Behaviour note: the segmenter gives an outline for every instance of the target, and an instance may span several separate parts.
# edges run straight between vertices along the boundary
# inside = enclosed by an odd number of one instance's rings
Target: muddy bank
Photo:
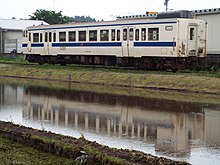
[[[220,80],[216,74],[216,77],[207,76],[200,74],[174,73],[158,72],[154,73],[146,71],[116,70],[101,68],[87,68],[72,66],[62,67],[58,66],[44,65],[43,66],[37,65],[27,65],[5,64],[0,64],[0,76],[7,77],[44,80],[58,81],[67,82],[73,82],[91,84],[96,84],[110,86],[116,86],[138,88],[158,89],[163,90],[169,90],[189,92],[196,93],[215,94],[220,95]]]
[[[49,132],[37,130],[18,125],[15,125],[11,123],[5,122],[0,121],[0,135],[6,137],[35,148],[43,152],[48,152],[55,155],[63,157],[70,158],[74,160],[84,160],[85,164],[120,164],[118,165],[125,164],[143,164],[156,165],[160,164],[179,165],[185,165],[189,164],[189,163],[170,160],[162,157],[157,157],[152,155],[137,151],[124,149],[118,149],[110,148],[106,146],[100,145],[94,141],[94,142],[89,141],[84,139],[83,135],[78,139],[72,137],[64,136],[56,134]]]

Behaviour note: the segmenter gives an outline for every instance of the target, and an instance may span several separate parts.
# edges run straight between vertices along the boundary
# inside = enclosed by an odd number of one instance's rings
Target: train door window
[[[45,32],[45,42],[48,42],[48,34],[49,33]]]
[[[109,30],[101,30],[100,33],[100,41],[109,41]]]
[[[120,30],[117,30],[117,41],[120,41]]]
[[[129,31],[129,40],[132,41],[133,41],[134,36],[134,32],[133,28],[130,28]]]
[[[56,32],[54,32],[53,35],[53,42],[56,42]]]
[[[76,32],[74,31],[69,31],[69,41],[76,41]]]
[[[86,41],[86,31],[79,31],[79,41]]]
[[[33,42],[39,42],[39,33],[33,33]]]
[[[123,29],[123,40],[126,41],[127,39],[127,29]]]
[[[141,28],[141,40],[144,41],[146,40],[146,28]]]
[[[195,38],[195,28],[190,28],[190,40],[194,40]]]
[[[66,32],[59,32],[59,42],[66,42]]]
[[[52,42],[52,32],[49,32],[49,42]]]
[[[152,41],[159,40],[159,28],[149,28],[148,31],[148,40],[154,40]]]
[[[43,35],[44,34],[40,33],[40,42],[43,42]]]
[[[139,39],[139,29],[136,29],[135,32],[135,40],[138,41]]]
[[[97,30],[90,30],[89,33],[89,41],[97,41]]]
[[[115,29],[112,29],[111,32],[111,40],[114,41],[115,41],[116,37],[115,39]]]

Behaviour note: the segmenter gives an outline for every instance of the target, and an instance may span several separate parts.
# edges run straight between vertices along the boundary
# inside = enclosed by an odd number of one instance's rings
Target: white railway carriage
[[[31,27],[27,28],[24,33],[23,44],[23,52],[26,56],[26,59],[31,62],[37,62],[41,64],[46,63],[59,63],[64,65],[70,63],[81,63],[90,64],[130,66],[135,66],[150,69],[165,69],[170,68],[175,70],[177,69],[190,67],[199,60],[206,56],[206,22],[202,20],[177,18],[171,19],[145,19],[123,20],[83,23],[76,23]]]

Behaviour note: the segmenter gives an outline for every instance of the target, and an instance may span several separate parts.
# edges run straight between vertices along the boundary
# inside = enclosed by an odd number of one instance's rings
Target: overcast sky
[[[0,14],[0,18],[5,18],[10,19],[14,17],[18,19],[23,18],[23,19],[27,18],[38,9],[53,10],[57,12],[63,11],[63,15],[73,17],[77,15],[80,16],[84,15],[85,16],[89,16],[98,20],[104,19],[105,20],[113,20],[117,16],[131,15],[140,14],[144,14],[148,11],[154,11],[158,12],[165,11],[164,0],[1,0]],[[168,5],[169,9],[178,10],[192,10],[203,9],[220,8],[220,0],[170,0]]]

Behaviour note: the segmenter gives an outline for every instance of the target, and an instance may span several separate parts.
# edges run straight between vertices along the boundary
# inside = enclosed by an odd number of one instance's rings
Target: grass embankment
[[[194,92],[199,93],[220,94],[220,73],[210,73],[206,72],[194,73],[181,73],[159,72],[140,71],[130,70],[121,70],[101,68],[91,68],[81,67],[73,65],[63,67],[58,65],[53,66],[51,65],[42,65],[44,66],[36,65],[28,65],[6,64],[0,64],[0,76],[6,76],[28,78],[46,80],[51,80],[83,83],[108,85],[109,86],[114,86],[135,87],[139,88],[162,89],[173,90]]]
[[[62,164],[70,164],[74,161],[73,160],[66,158],[58,157],[49,153],[43,152],[42,152],[31,147],[25,145],[21,143],[15,142],[14,140],[6,138],[0,135],[0,165],[17,164]]]
[[[91,142],[87,140],[82,137],[78,139],[71,137],[64,136],[48,132],[36,130],[13,124],[0,121],[0,164],[82,164],[77,159],[81,158],[85,158],[83,164],[89,164],[87,165],[96,164],[120,165],[139,164],[159,165],[165,164],[186,165],[190,164],[185,162],[173,161],[162,157],[158,157],[143,153],[143,152],[120,149],[109,148],[109,147],[97,144],[96,142]],[[82,150],[84,156],[82,156]]]
[[[44,89],[50,89],[56,91],[62,90],[63,91],[67,90],[69,92],[82,91],[102,94],[107,95],[111,95],[135,97],[140,97],[148,99],[148,98],[161,99],[173,101],[173,100],[183,102],[197,103],[205,105],[220,105],[220,95],[207,94],[199,93],[194,93],[182,92],[166,90],[154,90],[141,88],[137,88],[119,87],[114,86],[96,85],[92,84],[74,83],[65,82],[57,81],[49,81],[32,79],[28,79],[6,78],[0,78],[0,83],[6,84],[17,85],[26,87],[33,86]]]

